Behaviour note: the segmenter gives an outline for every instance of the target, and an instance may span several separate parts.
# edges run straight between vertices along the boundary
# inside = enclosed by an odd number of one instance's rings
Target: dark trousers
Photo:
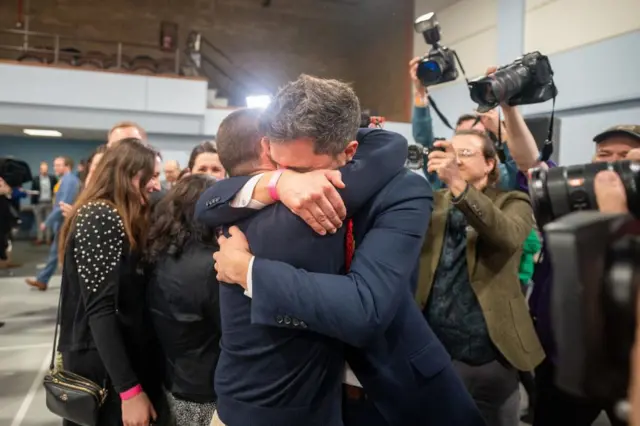
[[[622,426],[626,424],[615,417],[613,410],[613,403],[582,398],[571,395],[559,389],[554,382],[555,368],[550,361],[546,360],[535,370],[537,400],[534,409],[534,426],[590,426],[604,410],[613,426]]]
[[[390,426],[383,417],[381,413],[375,407],[370,398],[364,396],[356,398],[350,397],[344,391],[343,408],[343,421],[345,426]]]
[[[513,426],[519,424],[520,397],[519,392],[519,381],[518,372],[511,366],[497,360],[478,366],[473,366],[454,360],[454,366],[476,404],[488,426]]]

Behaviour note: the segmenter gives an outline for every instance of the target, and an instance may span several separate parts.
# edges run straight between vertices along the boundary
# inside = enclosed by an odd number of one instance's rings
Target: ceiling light
[[[54,130],[38,129],[23,129],[23,133],[30,136],[51,137],[61,137],[62,133],[58,131]]]
[[[253,96],[246,96],[246,103],[248,108],[266,108],[270,104],[271,100],[271,96],[267,95],[257,95]]]

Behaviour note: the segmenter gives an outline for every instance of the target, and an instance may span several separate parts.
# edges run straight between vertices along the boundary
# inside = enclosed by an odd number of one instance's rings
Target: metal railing
[[[155,56],[159,53],[166,59],[172,59],[174,72],[180,75],[181,61],[181,53],[179,48],[169,51],[162,50],[156,45],[137,43],[111,41],[87,38],[79,38],[71,36],[26,30],[10,29],[0,29],[0,50],[19,53],[25,55],[35,53],[50,58],[49,63],[56,64],[60,63],[62,59],[82,57],[82,52],[76,49],[82,45],[89,46],[95,51],[95,45],[107,47],[98,51],[115,60],[115,69],[123,68],[124,63],[123,59],[127,57],[128,52],[142,56],[148,56],[151,50]],[[12,37],[18,41],[12,43]],[[62,45],[69,45],[63,48]]]

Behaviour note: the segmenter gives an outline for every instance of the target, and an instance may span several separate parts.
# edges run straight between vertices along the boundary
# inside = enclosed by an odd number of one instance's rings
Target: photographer
[[[520,406],[518,370],[530,371],[543,360],[544,354],[534,330],[520,285],[519,272],[523,244],[533,227],[533,217],[527,197],[518,191],[505,192],[495,187],[499,178],[495,146],[485,133],[472,130],[457,131],[451,142],[435,142],[436,147],[445,148],[445,152],[435,150],[429,154],[428,172],[435,172],[448,188],[434,191],[434,209],[420,259],[420,273],[416,297],[428,322],[454,361],[454,365],[489,426],[512,426],[518,424]]]
[[[539,154],[535,140],[532,135],[517,108],[503,103],[501,107],[504,114],[504,122],[500,122],[498,114],[495,109],[486,113],[470,114],[463,115],[458,119],[455,130],[466,130],[471,129],[483,132],[489,132],[496,136],[500,135],[507,145],[503,148],[504,156],[504,163],[499,164],[501,189],[512,190],[517,188],[516,174],[518,170],[525,171],[534,166],[539,158]],[[415,91],[412,121],[412,130],[415,141],[426,148],[433,149],[434,138],[432,120],[430,113],[428,92],[417,76],[418,64],[422,58],[416,57],[409,62],[409,70]],[[443,184],[436,175],[427,171],[425,163],[424,173],[434,189],[442,188]],[[496,67],[487,69],[487,75],[491,75],[496,71]]]
[[[536,383],[538,394],[534,416],[534,426],[561,426],[568,424],[579,426],[589,426],[605,410],[613,426],[622,424],[614,414],[612,401],[596,400],[576,397],[558,388],[555,382],[557,353],[550,313],[553,282],[553,274],[550,256],[546,253],[536,267],[533,279],[534,287],[529,302],[532,314],[536,320],[536,329],[548,357],[536,370]],[[640,125],[619,125],[610,128],[595,136],[596,151],[592,162],[605,162],[623,160],[640,160]],[[600,210],[609,213],[619,213],[628,211],[624,188],[617,174],[611,170],[598,173],[594,183],[594,189]],[[528,180],[525,174],[519,173],[520,187],[523,191],[528,191]],[[539,165],[545,168],[554,166],[551,162]]]

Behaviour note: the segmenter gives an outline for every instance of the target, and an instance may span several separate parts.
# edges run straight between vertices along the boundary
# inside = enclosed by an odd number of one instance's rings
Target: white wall
[[[562,121],[560,138],[559,157],[563,165],[583,164],[591,161],[592,157],[595,153],[595,145],[593,137],[606,129],[615,125],[640,123],[640,102],[620,104],[616,108],[598,107],[585,111],[579,110],[565,113],[560,115]]]
[[[556,105],[557,116],[562,120],[559,146],[557,150],[562,164],[579,164],[590,160],[596,149],[591,138],[606,128],[616,124],[640,124],[640,50],[640,0],[613,0],[607,3],[594,0],[497,0],[492,12],[496,15],[498,36],[493,42],[498,55],[491,53],[484,57],[470,54],[476,74],[491,64],[507,64],[523,53],[538,50],[550,57],[559,93]],[[430,88],[430,93],[449,121],[454,121],[460,114],[471,112],[475,106],[470,100],[468,90],[463,81]],[[489,29],[493,21],[481,9],[489,0],[457,2],[440,13],[443,31],[448,31],[447,20],[466,4],[468,13],[466,18],[460,14],[460,22],[453,35],[469,33],[467,43],[476,43],[483,39],[467,29],[483,27],[477,21],[481,16]],[[552,105],[550,101],[543,104],[525,106],[521,109],[525,116],[536,116],[549,114]],[[442,124],[432,111],[436,136],[447,136],[452,132]],[[416,37],[414,50],[423,49],[424,41]],[[479,33],[485,36],[494,30],[488,29]]]
[[[457,52],[469,78],[476,77],[485,73],[488,66],[497,64],[497,0],[465,0],[454,2],[435,2],[427,0],[415,0],[415,13],[416,17],[428,12],[436,12],[442,31],[442,43]],[[425,44],[422,34],[414,33],[414,56],[422,56],[429,50],[429,46]],[[450,5],[439,10],[431,9],[431,7],[440,5],[446,3]]]
[[[548,55],[617,36],[640,29],[640,0],[612,0],[605,2],[598,0],[526,0],[525,33],[525,51],[532,51],[538,50]]]
[[[206,108],[207,82],[203,80],[125,74],[113,72],[97,72],[92,70],[72,69],[35,65],[2,63],[0,67],[0,81],[3,87],[0,91],[0,104],[46,105],[50,106],[102,110],[119,110],[150,113],[193,115],[202,116]]]

